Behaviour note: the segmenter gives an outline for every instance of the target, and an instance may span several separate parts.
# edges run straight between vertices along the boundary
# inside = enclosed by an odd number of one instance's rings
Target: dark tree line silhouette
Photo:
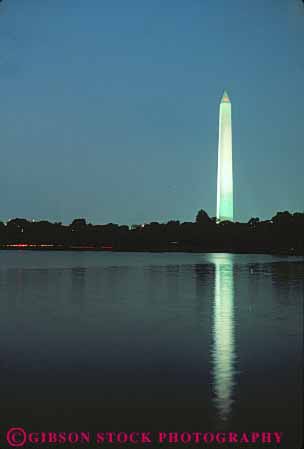
[[[0,222],[0,248],[28,248],[79,249],[98,249],[122,251],[209,251],[273,253],[280,253],[304,255],[304,213],[279,212],[269,220],[262,221],[258,218],[252,218],[246,223],[224,221],[217,223],[215,218],[210,218],[205,211],[201,210],[196,215],[195,222],[181,222],[177,220],[171,220],[166,223],[153,222],[143,225],[126,226],[111,223],[100,225],[94,225],[86,222],[84,218],[74,219],[70,225],[64,225],[58,222],[52,223],[46,220],[38,221],[31,221],[21,218],[12,219],[6,223]]]

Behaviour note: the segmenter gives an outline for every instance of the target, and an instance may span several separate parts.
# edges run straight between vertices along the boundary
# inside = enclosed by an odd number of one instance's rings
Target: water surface
[[[251,255],[164,253],[121,253],[0,251],[0,304],[1,422],[47,426],[46,423],[77,428],[105,430],[105,426],[146,430],[174,429],[181,430],[248,430],[282,431],[291,442],[290,449],[299,447],[302,400],[302,324],[304,281],[304,258]]]

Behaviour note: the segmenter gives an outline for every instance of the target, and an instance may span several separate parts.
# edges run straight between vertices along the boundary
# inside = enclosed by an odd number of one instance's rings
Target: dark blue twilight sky
[[[218,108],[223,89],[227,89],[232,100],[236,220],[248,220],[251,216],[270,217],[278,210],[304,211],[303,87],[304,71],[304,7],[301,0],[13,0],[2,0],[0,8],[0,220],[18,217],[55,220],[69,223],[74,217],[85,217],[93,223],[115,222],[128,224],[174,219],[193,220],[198,209],[204,208],[211,216],[215,215],[218,117]]]

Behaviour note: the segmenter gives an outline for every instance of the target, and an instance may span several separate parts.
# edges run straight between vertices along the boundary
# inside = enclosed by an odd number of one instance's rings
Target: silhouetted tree
[[[28,228],[31,224],[31,222],[25,219],[21,218],[16,218],[7,222],[7,229],[10,231],[16,232],[21,231],[23,232],[25,228]]]
[[[69,227],[73,230],[76,231],[80,231],[85,229],[87,225],[86,222],[87,221],[83,218],[78,218],[80,219],[74,219],[70,225]]]
[[[211,219],[205,211],[201,209],[202,210],[199,210],[196,216],[196,223],[200,225],[204,225],[209,224],[213,221]]]
[[[279,212],[273,217],[272,218],[272,222],[277,225],[287,225],[292,223],[293,221],[293,216],[287,211],[283,211],[285,212]]]
[[[248,225],[252,228],[257,228],[255,227],[259,224],[260,220],[258,217],[253,217],[248,221]]]

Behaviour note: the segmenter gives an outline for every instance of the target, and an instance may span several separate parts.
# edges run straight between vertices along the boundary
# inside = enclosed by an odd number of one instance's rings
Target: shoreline
[[[80,246],[48,245],[40,245],[32,244],[20,245],[16,245],[0,246],[0,251],[33,251],[52,252],[56,251],[77,252],[97,252],[126,253],[126,252],[133,253],[186,253],[190,254],[193,253],[197,254],[220,253],[244,255],[252,255],[250,254],[262,255],[296,257],[304,257],[304,253],[294,252],[296,251],[279,250],[275,251],[259,250],[236,250],[224,248],[220,249],[192,249],[178,248],[174,249],[170,248],[156,249],[147,249],[149,248],[141,249],[137,248],[133,249],[128,248],[124,249],[120,248],[100,247]]]

